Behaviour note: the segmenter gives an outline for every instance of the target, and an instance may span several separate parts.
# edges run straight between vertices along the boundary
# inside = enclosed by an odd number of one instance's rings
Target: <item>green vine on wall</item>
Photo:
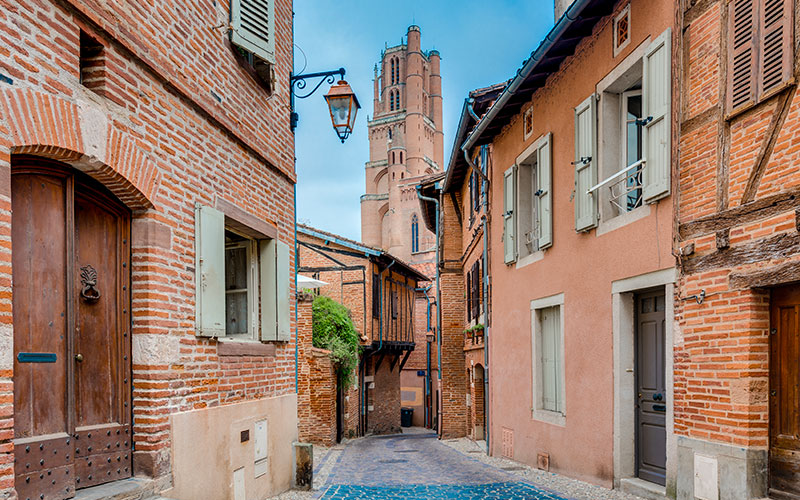
[[[330,357],[336,367],[338,377],[343,389],[349,389],[353,382],[353,374],[358,364],[361,348],[357,332],[351,318],[349,310],[341,304],[328,297],[320,295],[315,298],[312,307],[312,319],[313,331],[312,342],[315,347],[331,351]]]

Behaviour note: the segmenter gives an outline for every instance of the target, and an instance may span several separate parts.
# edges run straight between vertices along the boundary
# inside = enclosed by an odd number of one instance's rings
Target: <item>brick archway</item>
[[[119,128],[103,109],[87,102],[76,103],[28,89],[12,89],[0,93],[1,126],[5,125],[7,137],[0,136],[0,144],[5,142],[7,154],[23,154],[40,156],[64,162],[91,176],[103,184],[133,211],[142,211],[154,207],[160,182],[160,173],[145,151],[141,150],[130,135]]]

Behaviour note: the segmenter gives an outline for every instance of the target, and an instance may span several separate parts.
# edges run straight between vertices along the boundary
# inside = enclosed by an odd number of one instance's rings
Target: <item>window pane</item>
[[[226,335],[244,334],[248,333],[247,316],[247,291],[226,292]]]
[[[226,275],[225,290],[240,290],[247,289],[247,253],[246,248],[242,247],[226,248],[226,256],[225,271]]]

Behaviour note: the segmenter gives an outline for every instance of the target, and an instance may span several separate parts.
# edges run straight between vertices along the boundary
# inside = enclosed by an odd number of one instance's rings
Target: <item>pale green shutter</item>
[[[574,202],[576,231],[584,231],[595,227],[597,223],[597,208],[596,193],[587,193],[597,182],[596,125],[596,102],[593,94],[575,109],[575,189]]]
[[[504,209],[503,216],[504,230],[503,234],[504,254],[505,263],[513,263],[516,259],[516,243],[515,228],[516,230],[515,201],[516,195],[515,188],[516,166],[513,166],[504,172]]]
[[[551,134],[548,134],[541,143],[537,150],[537,208],[536,213],[538,220],[538,249],[544,249],[552,246],[553,238],[552,191]]]
[[[277,245],[275,240],[259,240],[260,266],[260,292],[261,314],[261,328],[260,337],[262,341],[273,341],[277,340],[277,326],[278,322],[277,305]]]
[[[667,28],[648,48],[643,58],[643,115],[647,121],[643,129],[643,153],[646,160],[643,176],[644,192],[644,202],[651,202],[669,195],[670,189],[671,155],[671,122],[670,118],[671,106],[671,30]]]
[[[264,61],[275,64],[275,15],[274,0],[231,0],[231,26],[230,39],[232,43],[252,53]]]
[[[196,335],[207,337],[225,337],[225,291],[224,287],[225,273],[225,229],[224,214],[216,209],[198,204],[195,211],[196,301]]]
[[[542,399],[542,405],[543,409],[551,411],[558,411],[558,390],[557,375],[558,355],[557,336],[555,320],[557,308],[549,307],[541,310],[540,315],[541,377]]]
[[[290,261],[290,247],[286,243],[277,242],[277,269],[276,273],[277,277],[277,340],[282,341],[286,341],[290,340],[291,332],[290,309],[290,279],[292,268]]]

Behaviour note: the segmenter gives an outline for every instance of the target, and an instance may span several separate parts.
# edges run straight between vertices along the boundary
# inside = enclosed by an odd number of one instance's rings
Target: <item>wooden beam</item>
[[[793,255],[800,254],[800,233],[782,233],[774,236],[719,250],[710,254],[694,258],[685,259],[682,266],[684,274],[693,274],[721,268],[750,264],[780,258],[785,258]]]
[[[399,370],[401,373],[403,369],[411,352],[413,351],[409,350],[407,350],[400,364]]]
[[[795,85],[789,85],[783,90],[781,95],[776,104],[773,116],[766,133],[754,167],[752,171],[742,197],[742,203],[753,201],[757,192],[760,182],[775,146],[778,136],[787,117],[792,99],[795,93]]]
[[[395,355],[391,357],[389,364],[390,369],[390,373],[392,372],[399,358],[399,355]]]
[[[375,373],[377,373],[380,366],[386,354],[383,352],[381,352],[380,356],[379,354],[378,360],[375,366]]]
[[[768,218],[790,210],[800,209],[800,186],[786,192],[758,199],[751,202],[679,225],[679,233],[681,241],[727,229],[740,225]]]
[[[747,273],[731,273],[729,279],[731,289],[770,287],[800,281],[800,261],[794,261],[775,266],[765,270]]]

